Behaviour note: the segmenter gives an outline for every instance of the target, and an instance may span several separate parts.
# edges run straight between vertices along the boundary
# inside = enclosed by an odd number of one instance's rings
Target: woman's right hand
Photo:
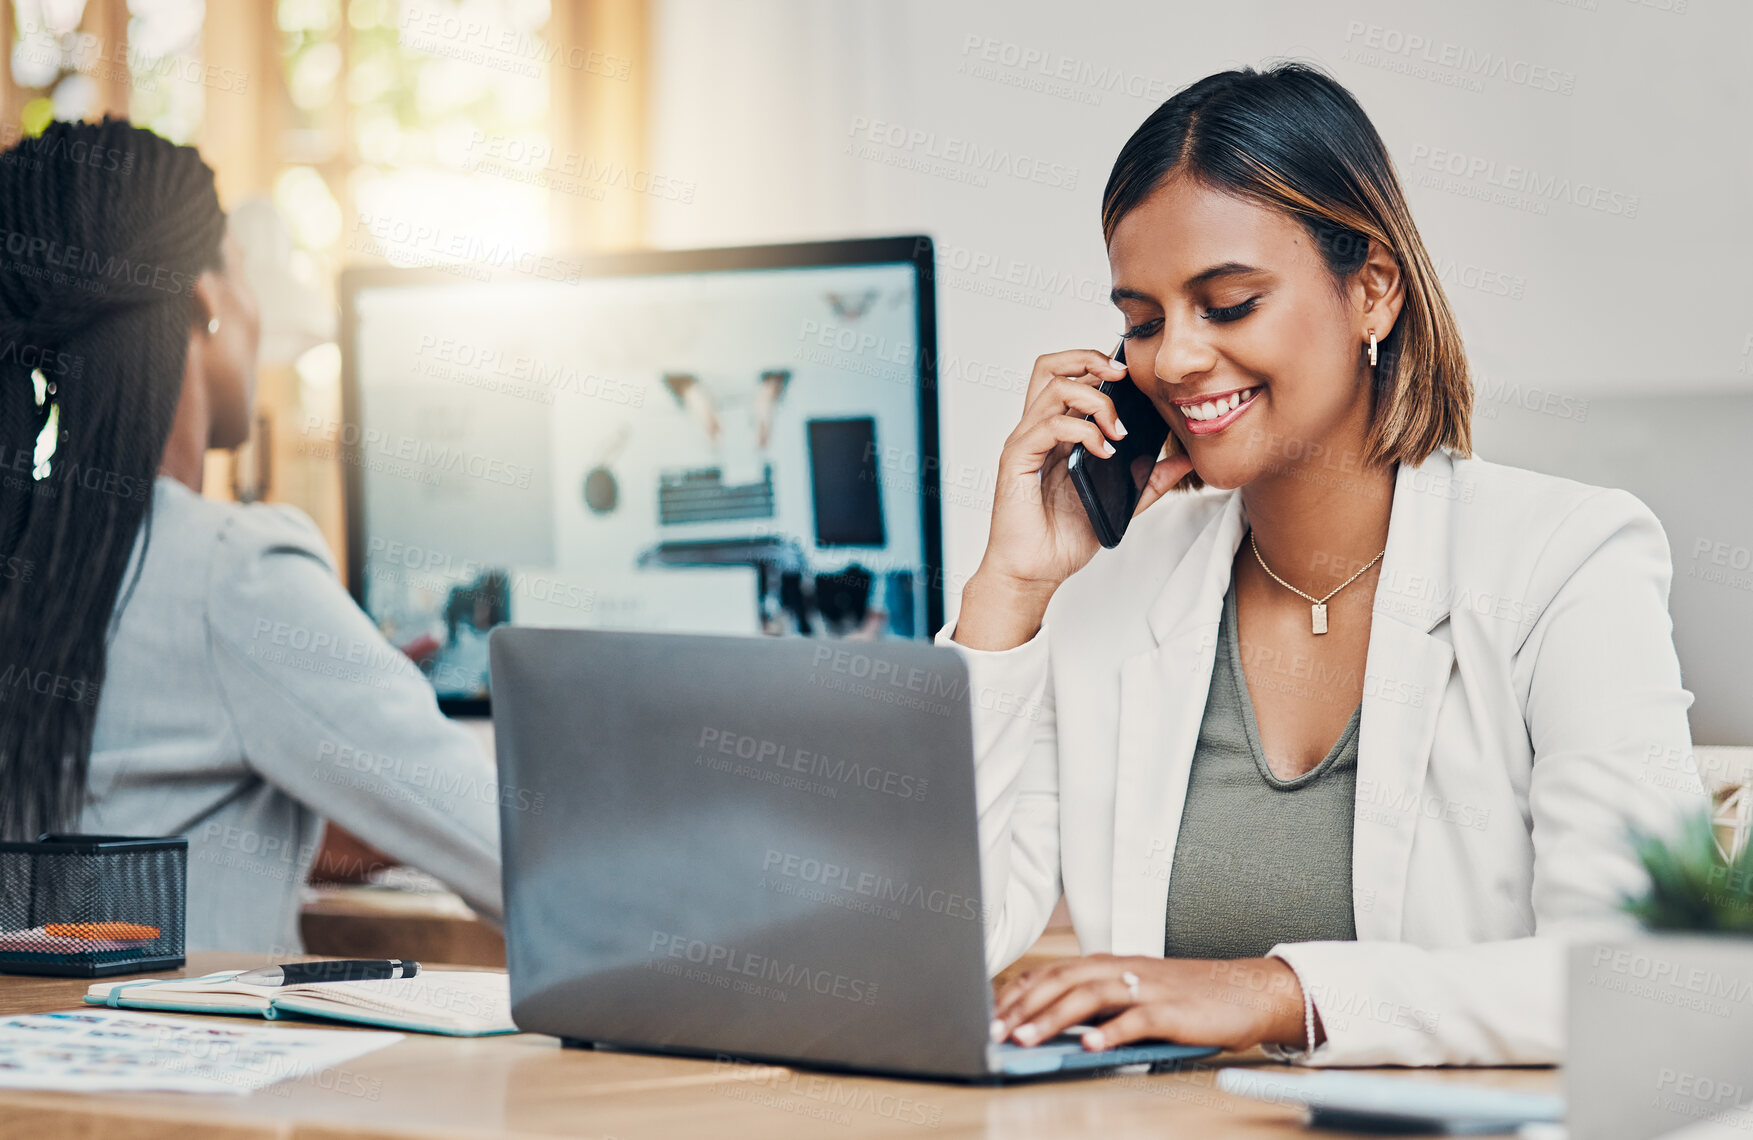
[[[981,565],[965,587],[954,639],[974,649],[1006,649],[1032,638],[1054,589],[1093,557],[1100,545],[1065,466],[1072,449],[1080,443],[1102,458],[1113,454],[1111,442],[1126,434],[1110,398],[1097,390],[1100,382],[1125,378],[1127,367],[1094,350],[1072,350],[1039,357],[1032,372],[1020,422],[1006,441],[999,460],[989,541]],[[1148,508],[1191,469],[1191,460],[1178,453],[1157,462],[1134,514]]]

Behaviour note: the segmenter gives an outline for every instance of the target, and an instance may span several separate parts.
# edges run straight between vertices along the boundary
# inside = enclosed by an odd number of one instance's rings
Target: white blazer
[[[1386,553],[1376,588],[1362,699],[1353,836],[1353,901],[1357,941],[1280,944],[1272,952],[1294,968],[1321,1014],[1327,1036],[1310,1065],[1552,1064],[1562,1059],[1565,939],[1626,934],[1636,927],[1617,904],[1645,884],[1626,827],[1665,832],[1707,800],[1690,753],[1688,707],[1666,612],[1672,567],[1664,530],[1634,495],[1437,451],[1420,466],[1401,465],[1395,481]],[[936,639],[960,649],[970,671],[989,969],[999,971],[1036,941],[1063,891],[1083,952],[1162,956],[1177,834],[1213,664],[1222,602],[1247,521],[1239,492],[1172,493],[1136,519],[1118,548],[1103,551],[1059,588],[1035,637],[1010,651],[975,651],[952,642],[953,622]]]

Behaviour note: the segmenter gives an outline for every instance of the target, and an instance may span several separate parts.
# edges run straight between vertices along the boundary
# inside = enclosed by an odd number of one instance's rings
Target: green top
[[[1238,640],[1234,581],[1225,596],[1213,672],[1193,762],[1170,876],[1164,955],[1170,957],[1221,959],[1260,957],[1278,943],[1356,939],[1352,899],[1352,841],[1360,704],[1329,753],[1317,766],[1290,781],[1278,778],[1266,763],[1244,674]]]

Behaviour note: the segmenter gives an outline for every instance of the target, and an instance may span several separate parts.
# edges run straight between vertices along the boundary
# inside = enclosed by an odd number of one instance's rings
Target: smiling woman
[[[994,1035],[1030,1045],[1081,1022],[1092,1050],[1150,1037],[1268,1050],[1313,1064],[1529,1064],[1559,1060],[1564,942],[1629,928],[1618,901],[1640,881],[1631,831],[1665,832],[1705,800],[1702,787],[1651,779],[1650,758],[1688,749],[1687,707],[1666,612],[1672,565],[1661,525],[1632,495],[1487,463],[1470,455],[1471,382],[1462,341],[1381,139],[1354,97],[1317,68],[1293,63],[1210,75],[1167,100],[1119,154],[1102,203],[1115,303],[1126,320],[1124,365],[1087,349],[1037,359],[1019,423],[1001,453],[988,549],[940,643],[959,647],[980,690],[1015,693],[1036,719],[976,709],[977,776],[991,969],[998,971],[1033,943],[1062,891],[1087,957],[1024,973],[999,995]],[[1100,454],[1127,432],[1101,382],[1136,385],[1171,429],[1122,543],[1102,551],[1065,470],[1078,443]]]

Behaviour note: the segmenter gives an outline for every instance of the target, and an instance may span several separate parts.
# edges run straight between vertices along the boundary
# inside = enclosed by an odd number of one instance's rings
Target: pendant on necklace
[[[1315,603],[1311,605],[1312,633],[1316,635],[1324,635],[1327,631],[1327,607],[1325,603]]]

